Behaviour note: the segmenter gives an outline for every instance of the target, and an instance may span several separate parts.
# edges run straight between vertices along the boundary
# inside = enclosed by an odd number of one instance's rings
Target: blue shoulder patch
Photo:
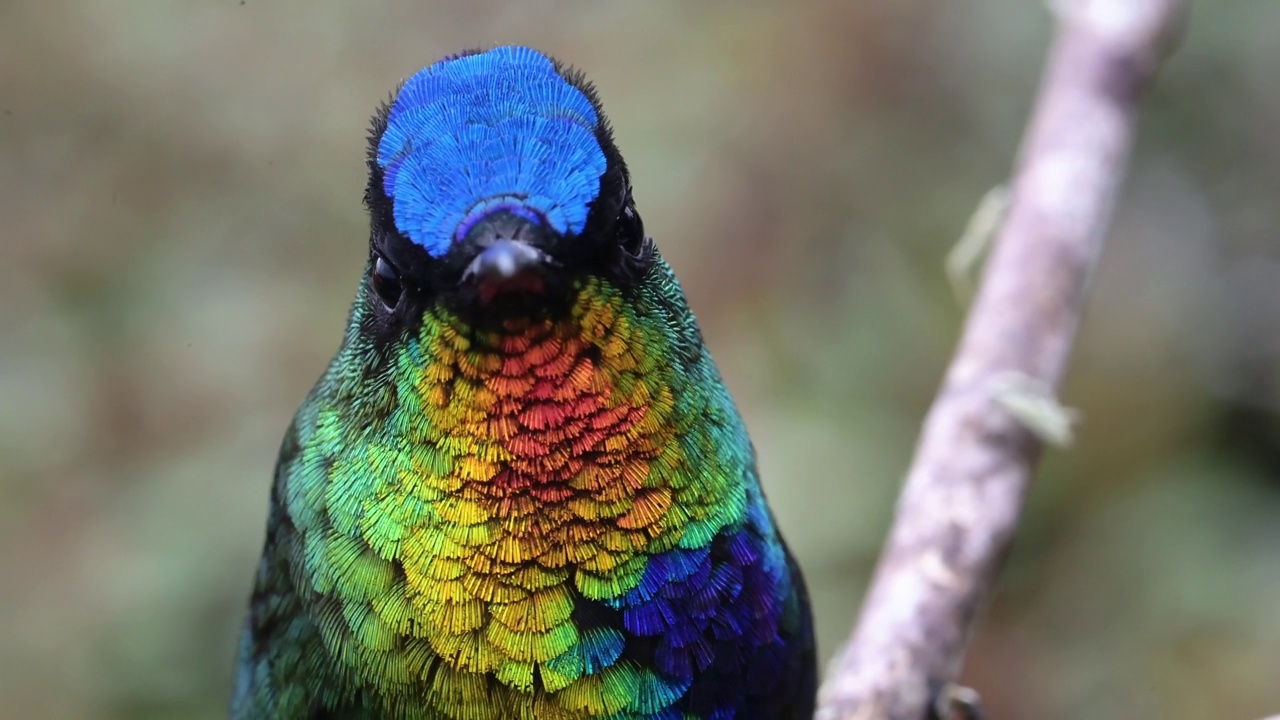
[[[600,120],[589,98],[559,74],[550,59],[534,49],[502,46],[482,53],[440,61],[418,72],[405,83],[390,108],[387,125],[378,147],[377,162],[384,172],[384,190],[392,202],[394,220],[399,231],[436,258],[446,253],[455,239],[464,236],[471,225],[492,210],[504,208],[542,222],[561,234],[578,234],[584,229],[590,204],[597,197],[607,161],[595,134]]]

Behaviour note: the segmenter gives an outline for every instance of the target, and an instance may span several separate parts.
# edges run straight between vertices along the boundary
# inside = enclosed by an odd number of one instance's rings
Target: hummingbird
[[[339,350],[299,408],[282,442],[271,491],[264,542],[240,642],[230,716],[236,720],[354,718],[446,720],[807,719],[813,714],[817,667],[810,606],[801,571],[784,543],[760,486],[754,448],[672,269],[643,228],[627,169],[595,90],[581,73],[532,48],[506,46],[448,56],[411,76],[375,114],[368,144],[369,252]]]

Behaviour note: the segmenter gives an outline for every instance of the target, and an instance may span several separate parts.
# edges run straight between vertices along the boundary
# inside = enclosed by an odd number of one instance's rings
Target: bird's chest
[[[329,651],[367,685],[412,688],[429,676],[437,686],[469,687],[469,678],[496,677],[510,704],[541,696],[609,698],[602,685],[660,687],[659,675],[635,676],[640,666],[676,678],[708,672],[717,647],[754,646],[777,631],[773,611],[787,591],[777,553],[770,549],[766,516],[752,517],[744,481],[748,460],[707,409],[682,397],[675,380],[617,318],[592,319],[589,313],[566,328],[550,326],[498,336],[478,350],[475,339],[444,326],[431,331],[403,361],[417,366],[414,382],[395,385],[385,431],[318,461],[305,451],[294,475],[325,472],[324,498],[288,493],[302,513],[320,512],[324,521],[303,523],[302,559],[317,599],[312,608]],[[326,447],[321,416],[308,447]]]
[[[398,488],[424,503],[430,517],[405,538],[403,559],[410,586],[452,598],[469,598],[487,603],[515,601],[540,588],[562,582],[571,571],[610,576],[649,550],[661,537],[681,532],[671,516],[691,467],[680,443],[693,429],[679,417],[671,386],[660,373],[642,373],[644,352],[618,336],[617,322],[538,325],[489,338],[486,347],[447,332],[432,340],[423,382],[411,391],[423,417],[408,447],[411,471]]]
[[[442,323],[425,329],[421,341],[406,354],[400,383],[383,431],[328,466],[329,520],[347,557],[363,557],[362,576],[390,579],[384,613],[375,602],[373,613],[399,630],[425,639],[434,654],[467,671],[497,672],[502,666],[531,682],[532,667],[561,655],[583,631],[571,616],[581,603],[613,600],[640,584],[650,558],[679,546],[692,528],[699,533],[728,524],[720,502],[732,487],[705,479],[742,470],[718,466],[696,414],[678,403],[674,377],[650,354],[657,351],[636,329],[605,306],[591,306],[558,324],[532,324],[482,338]],[[329,567],[340,579],[354,574]]]

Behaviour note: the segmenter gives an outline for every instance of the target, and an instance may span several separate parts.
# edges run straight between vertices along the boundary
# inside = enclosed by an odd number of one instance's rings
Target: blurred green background
[[[983,193],[1007,176],[1032,99],[1052,25],[1043,3],[1008,0],[837,2],[366,2],[11,0],[0,3],[0,718],[212,718],[224,716],[237,627],[261,541],[272,462],[289,417],[336,346],[367,248],[361,199],[367,118],[399,79],[452,50],[509,42],[532,44],[590,71],[611,114],[647,226],[679,273],[759,448],[767,490],[815,591],[822,656],[829,657],[852,624],[922,419],[964,314],[945,281],[941,263]],[[1076,448],[1047,454],[998,594],[983,617],[965,675],[997,718],[1254,718],[1280,710],[1280,139],[1280,2],[1219,0],[1198,3],[1189,36],[1146,104],[1139,146],[1100,272],[1063,400],[1085,414]]]

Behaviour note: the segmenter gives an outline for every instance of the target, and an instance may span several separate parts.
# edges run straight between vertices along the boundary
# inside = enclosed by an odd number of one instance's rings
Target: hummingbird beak
[[[495,241],[476,255],[464,272],[462,278],[464,282],[476,280],[483,282],[503,282],[514,278],[524,271],[536,269],[546,261],[547,257],[545,253],[521,241],[502,238]]]
[[[499,294],[512,291],[539,291],[544,287],[540,270],[551,263],[550,257],[542,251],[522,241],[503,238],[499,238],[480,251],[463,272],[461,282],[474,284],[479,288],[482,299],[487,301]]]

